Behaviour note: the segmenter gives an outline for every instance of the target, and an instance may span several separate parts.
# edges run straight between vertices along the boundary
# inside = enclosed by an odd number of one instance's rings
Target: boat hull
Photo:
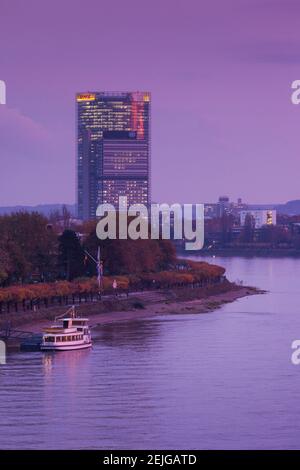
[[[43,351],[65,351],[82,349],[86,349],[91,347],[92,346],[92,342],[88,342],[90,343],[73,344],[67,345],[41,345],[40,349]]]

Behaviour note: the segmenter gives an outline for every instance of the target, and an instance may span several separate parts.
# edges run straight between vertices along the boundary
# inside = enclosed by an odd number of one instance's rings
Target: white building
[[[250,214],[253,218],[255,222],[255,228],[260,228],[265,225],[276,225],[276,210],[244,210],[240,212],[240,223],[242,227],[243,225],[244,227],[247,214]]]

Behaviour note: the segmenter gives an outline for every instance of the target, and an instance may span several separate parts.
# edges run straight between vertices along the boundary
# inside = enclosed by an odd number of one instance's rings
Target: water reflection
[[[44,377],[46,378],[52,375],[56,368],[57,367],[63,368],[67,375],[68,379],[72,380],[72,377],[76,376],[80,368],[88,367],[88,360],[91,349],[84,349],[83,350],[65,351],[54,352],[49,351],[49,352],[46,351],[42,353],[42,361],[44,369]]]
[[[93,336],[96,341],[99,339],[102,343],[109,347],[117,347],[129,349],[147,349],[153,340],[153,338],[157,338],[161,333],[160,322],[150,321],[152,322],[146,322],[142,320],[136,320],[132,321],[126,321],[124,322],[107,324],[99,328],[99,327],[93,330]]]

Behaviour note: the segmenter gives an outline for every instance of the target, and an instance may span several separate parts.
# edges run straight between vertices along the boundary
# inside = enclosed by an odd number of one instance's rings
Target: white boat
[[[43,331],[41,346],[41,350],[63,351],[90,348],[92,344],[91,332],[88,323],[90,319],[86,318],[76,317],[74,308],[72,306],[70,315],[68,311],[63,318],[57,318],[55,321],[56,323]]]

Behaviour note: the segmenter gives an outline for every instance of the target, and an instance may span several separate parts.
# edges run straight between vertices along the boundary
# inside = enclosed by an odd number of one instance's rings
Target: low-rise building
[[[240,212],[240,222],[241,226],[245,225],[246,218],[248,214],[251,215],[255,223],[255,228],[259,229],[260,228],[266,225],[276,225],[276,210],[271,209],[273,210],[244,210]]]

